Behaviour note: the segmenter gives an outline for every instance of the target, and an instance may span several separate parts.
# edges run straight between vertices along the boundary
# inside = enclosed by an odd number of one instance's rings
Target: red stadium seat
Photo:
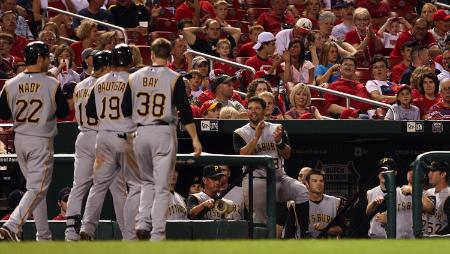
[[[163,31],[155,31],[151,33],[151,40],[153,40],[159,38],[165,38],[169,40],[173,40],[177,37],[175,33],[171,32]]]
[[[326,116],[328,116],[328,109],[324,106],[326,105],[325,100],[324,98],[311,98],[311,106],[315,106],[319,111],[321,115]]]
[[[413,9],[416,5],[417,7],[417,0],[390,0],[386,2],[388,2],[390,10],[393,11],[397,12],[403,10],[412,12]]]
[[[370,69],[368,68],[357,68],[355,73],[356,75],[356,80],[357,80],[363,84],[365,84],[367,81],[372,79],[372,74]]]
[[[158,30],[162,31],[166,31],[176,33],[178,32],[176,24],[174,20],[173,19],[163,18],[159,18],[158,20],[158,24],[157,26]]]
[[[140,32],[135,29],[126,29],[127,34],[129,42],[129,43],[133,43],[137,45],[146,45],[148,44],[147,37]]]
[[[270,7],[271,3],[270,0],[244,0],[244,4],[245,8],[256,8],[254,7],[260,8],[264,7],[266,8]]]
[[[148,65],[152,64],[151,63],[151,53],[150,46],[146,45],[138,45],[137,47],[139,48],[141,55],[141,56],[143,60],[143,64]]]
[[[240,20],[240,21],[244,20],[247,13],[245,10],[241,9],[228,8],[228,13],[226,17],[227,20]]]
[[[245,62],[251,57],[238,57],[234,60],[236,60],[236,62],[241,64],[245,64]]]
[[[271,10],[268,8],[250,8],[247,10],[248,16],[248,21],[249,19],[250,23],[254,23],[261,14],[265,12],[269,12]]]
[[[173,7],[163,7],[165,8],[161,8],[159,19],[160,18],[173,19],[175,16],[175,8]]]

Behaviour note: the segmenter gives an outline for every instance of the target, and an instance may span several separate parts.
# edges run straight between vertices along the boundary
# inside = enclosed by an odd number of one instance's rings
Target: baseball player
[[[225,199],[233,201],[234,205],[234,207],[233,212],[226,216],[227,219],[239,220],[243,220],[244,218],[244,210],[243,212],[244,207],[243,192],[242,187],[238,186],[234,186],[224,197]],[[222,191],[229,187],[229,179],[231,176],[231,172],[228,166],[226,165],[221,165],[221,170],[224,175],[221,179],[220,185],[221,184],[220,190]]]
[[[12,118],[14,122],[13,128],[15,133],[14,141],[18,162],[26,182],[26,192],[7,222],[0,229],[0,240],[20,241],[18,236],[30,212],[34,214],[37,232],[37,240],[51,240],[51,234],[48,223],[46,199],[47,191],[51,181],[53,169],[53,139],[57,132],[56,117],[65,117],[69,112],[68,105],[61,91],[59,82],[54,78],[46,75],[50,63],[48,46],[39,40],[28,44],[24,50],[26,69],[15,77],[7,80],[0,97],[0,118],[8,120]]]
[[[78,124],[79,132],[75,145],[74,179],[72,190],[69,196],[67,212],[66,213],[67,225],[64,238],[68,241],[74,241],[79,240],[79,232],[81,224],[81,212],[82,202],[92,183],[93,168],[95,159],[95,145],[98,127],[98,119],[86,117],[86,104],[94,84],[97,79],[110,71],[111,65],[111,51],[100,51],[93,54],[93,59],[94,73],[79,83],[74,90],[74,101],[76,117]],[[109,188],[111,192],[113,199],[116,216],[120,227],[124,227],[123,217],[122,215],[126,197],[123,191],[123,179],[118,175]]]
[[[185,201],[183,197],[175,191],[175,186],[177,182],[178,176],[178,169],[176,166],[175,169],[172,173],[169,186],[170,191],[169,204],[167,220],[187,220],[187,210]]]
[[[450,192],[450,187],[448,186],[448,182],[450,171],[450,167],[447,161],[443,162],[432,162],[428,175],[430,183],[434,187],[426,191],[426,195],[433,200],[435,204],[434,209],[432,214],[427,216],[426,223],[424,227],[424,235],[431,235],[442,234],[444,228],[447,228],[448,222],[448,215],[446,212],[450,211],[450,207],[448,207],[450,204],[449,200]],[[447,206],[446,208],[445,203]]]
[[[274,160],[274,164],[276,168],[276,175],[277,181],[276,185],[277,191],[277,201],[284,201],[295,200],[295,209],[297,213],[302,234],[306,233],[308,225],[308,211],[309,213],[308,191],[304,184],[286,175],[284,168],[284,159],[290,158],[291,154],[291,149],[287,134],[283,129],[281,125],[263,121],[266,104],[262,98],[258,97],[251,97],[248,102],[248,113],[249,123],[242,127],[235,130],[233,136],[234,151],[241,155],[270,155]],[[265,223],[267,218],[266,209],[266,170],[263,168],[254,168],[253,173],[254,177],[253,182],[254,193],[253,197],[254,217],[255,222]],[[248,189],[248,175],[243,180],[244,200],[247,207],[249,203]]]
[[[125,44],[117,44],[112,51],[112,71],[109,73],[97,79],[91,92],[86,107],[86,116],[98,119],[98,132],[96,142],[96,157],[94,165],[93,184],[90,190],[80,232],[80,238],[84,240],[89,240],[93,239],[95,229],[99,219],[105,195],[107,190],[117,175],[123,172],[125,178],[128,185],[128,194],[123,213],[118,215],[124,216],[124,224],[121,230],[124,239],[134,239],[134,219],[136,215],[139,201],[140,184],[139,175],[139,171],[136,164],[132,147],[132,134],[135,130],[136,126],[132,121],[129,113],[122,110],[121,103],[122,103],[129,76],[128,69],[132,62],[132,55],[130,47]],[[126,196],[126,187],[124,184],[123,192]]]
[[[141,203],[137,220],[136,232],[151,232],[151,240],[165,240],[165,229],[169,196],[169,179],[174,167],[177,149],[176,125],[177,119],[177,109],[180,113],[181,122],[191,137],[195,155],[200,155],[202,147],[197,135],[195,124],[192,117],[192,112],[188,102],[182,77],[177,73],[167,68],[167,60],[170,56],[172,46],[168,40],[160,38],[152,41],[151,50],[152,66],[144,67],[130,75],[128,94],[130,99],[130,104],[125,104],[126,100],[122,106],[126,109],[131,109],[133,120],[138,126],[134,143],[134,148],[141,173],[143,184],[141,195]],[[143,203],[144,198],[148,200],[150,204]]]

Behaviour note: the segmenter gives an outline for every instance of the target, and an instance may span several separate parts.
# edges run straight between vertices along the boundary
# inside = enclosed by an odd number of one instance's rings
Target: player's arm
[[[345,226],[345,221],[344,216],[339,216],[336,221],[334,226],[330,227],[329,231],[328,229],[328,234],[335,236],[338,236],[343,234],[343,229]],[[341,214],[341,210],[344,208],[343,203],[340,198],[336,214]]]
[[[447,218],[447,221],[450,222],[450,196],[449,196],[444,203],[443,210],[443,211]],[[450,223],[447,223],[447,226],[438,232],[437,233],[441,235],[448,234],[450,234]]]
[[[98,117],[96,108],[95,97],[95,93],[93,89],[92,89],[89,96],[86,106],[86,113],[87,117],[93,118],[98,120]]]
[[[233,135],[233,144],[236,154],[243,155],[250,155],[254,154],[254,153],[259,137],[253,137],[249,143],[246,143],[245,141],[238,133],[234,132]]]
[[[121,105],[121,109],[124,116],[124,117],[128,117],[132,115],[132,101],[131,88],[129,84],[129,82],[126,87]]]
[[[371,202],[370,202],[366,208],[366,215],[370,216],[374,214],[376,210],[381,204],[384,201],[384,197],[379,197],[377,198]]]
[[[423,213],[432,214],[433,214],[434,210],[434,204],[427,196],[423,194],[422,197],[422,204],[423,208],[422,209]]]
[[[7,120],[11,119],[12,115],[12,113],[8,105],[6,88],[5,86],[0,94],[0,118],[6,120]]]
[[[291,150],[289,139],[286,131],[282,131],[281,137],[281,141],[278,143],[277,144],[277,148],[281,156],[285,159],[289,159],[291,155]]]
[[[66,99],[62,93],[60,85],[58,85],[55,95],[56,109],[55,115],[59,118],[63,118],[67,116],[68,115],[70,111],[69,106]]]
[[[174,93],[174,103],[180,113],[180,120],[181,122],[192,139],[192,143],[194,150],[195,156],[199,156],[202,151],[202,146],[200,142],[197,134],[195,122],[194,122],[191,108],[186,94],[185,85],[181,76],[179,76],[175,84],[174,90],[173,95]]]
[[[201,203],[199,203],[199,201],[195,196],[191,195],[188,197],[187,204],[188,218],[193,219],[200,219],[204,218],[204,216],[210,209],[210,204],[212,201],[212,206],[214,205],[214,201],[207,200]]]

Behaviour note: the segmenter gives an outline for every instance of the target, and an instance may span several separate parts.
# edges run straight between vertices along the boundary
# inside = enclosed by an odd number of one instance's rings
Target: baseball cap
[[[300,18],[296,23],[295,27],[299,28],[300,32],[305,33],[309,33],[311,31],[312,27],[312,22],[307,18]]]
[[[253,49],[257,50],[261,47],[263,43],[271,42],[276,40],[275,36],[272,33],[268,32],[263,32],[258,35],[257,43],[253,46]]]
[[[202,181],[200,177],[194,177],[190,183],[189,187],[190,186],[191,186],[195,184],[202,184]]]
[[[213,110],[217,108],[218,109],[222,108],[222,103],[215,101],[210,100],[203,103],[200,109],[200,114],[203,115],[208,110]]]
[[[69,195],[71,191],[71,188],[67,187],[65,187],[61,189],[58,194],[58,201],[62,201],[67,202]]]
[[[202,56],[197,56],[193,58],[192,62],[192,66],[194,67],[200,64],[206,62],[204,63],[208,63],[207,59]]]
[[[99,51],[92,48],[87,48],[83,50],[81,54],[83,60],[84,59],[85,59],[90,56],[94,56],[98,51],[99,53]]]
[[[225,175],[222,171],[221,167],[218,165],[208,165],[203,168],[203,177],[211,178],[212,179],[220,177]]]
[[[450,15],[447,14],[445,10],[439,9],[441,10],[437,10],[433,15],[433,21],[445,21],[450,20]]]
[[[385,157],[387,158],[381,158],[378,164],[378,168],[382,171],[395,170],[397,169],[397,165],[394,159]]]
[[[221,74],[217,76],[212,80],[211,79],[210,86],[212,91],[215,92],[217,88],[220,84],[233,82],[234,81],[236,80],[236,77],[231,77],[225,74]]]
[[[76,87],[77,83],[73,81],[63,84],[62,93],[67,100],[69,98],[73,96],[75,85]]]
[[[450,173],[450,169],[449,164],[447,161],[433,161],[429,167],[428,167],[430,171],[437,171]]]

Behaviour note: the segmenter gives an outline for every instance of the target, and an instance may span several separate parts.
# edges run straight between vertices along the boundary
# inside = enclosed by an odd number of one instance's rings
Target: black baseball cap
[[[202,184],[202,181],[200,177],[194,177],[191,182],[189,186],[191,186],[195,184]]]
[[[62,201],[67,202],[69,195],[71,191],[71,188],[67,187],[65,187],[61,189],[58,194],[58,201]]]
[[[438,171],[450,173],[450,167],[448,162],[446,161],[433,161],[429,167],[428,167],[430,171]]]
[[[75,87],[77,84],[77,83],[72,81],[63,85],[62,89],[62,93],[66,99],[71,98],[74,92]]]
[[[211,90],[214,92],[220,84],[226,83],[230,83],[236,80],[236,77],[231,77],[225,74],[220,74],[222,75],[219,75],[212,80],[210,84],[211,86]]]
[[[221,176],[225,176],[225,175],[222,171],[221,167],[218,165],[208,165],[203,168],[203,177],[205,177],[213,179],[217,178]]]
[[[378,164],[378,168],[382,171],[397,170],[397,165],[394,159],[390,158],[381,158]]]

